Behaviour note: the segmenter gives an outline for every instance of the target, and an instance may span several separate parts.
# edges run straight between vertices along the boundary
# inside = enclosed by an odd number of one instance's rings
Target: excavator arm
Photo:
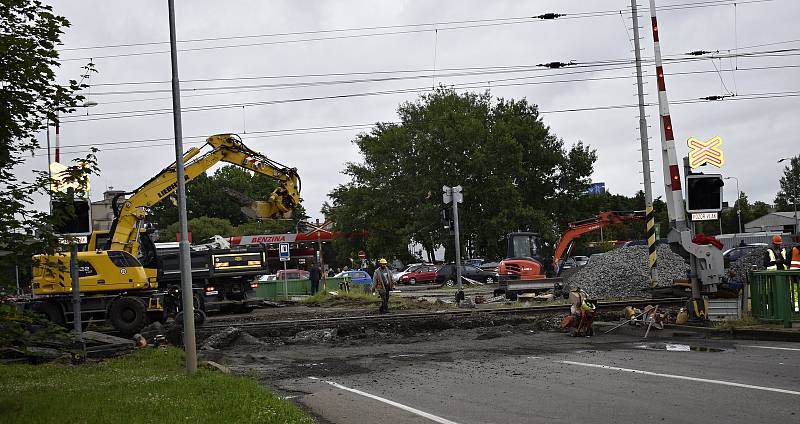
[[[278,181],[278,186],[270,195],[266,201],[257,201],[251,206],[255,211],[256,217],[264,219],[289,217],[292,211],[300,202],[300,179],[295,168],[286,167],[245,146],[236,134],[218,134],[208,138],[205,143],[213,149],[202,155],[198,156],[204,146],[192,148],[184,154],[185,178],[187,182],[192,180],[219,162],[227,162]],[[106,250],[122,250],[136,256],[139,250],[139,235],[148,209],[170,195],[177,189],[176,164],[173,163],[133,191],[126,194],[131,195],[119,209],[114,198],[115,219],[110,230],[111,236]]]
[[[642,220],[646,217],[644,211],[609,211],[602,212],[596,217],[584,220],[569,223],[567,229],[562,235],[558,241],[553,256],[553,270],[559,270],[565,251],[567,254],[572,243],[575,239],[588,232],[594,231],[598,229],[608,227],[609,225],[638,220]]]

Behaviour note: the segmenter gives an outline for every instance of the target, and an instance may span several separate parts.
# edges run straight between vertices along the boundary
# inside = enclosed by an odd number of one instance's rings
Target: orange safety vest
[[[800,270],[800,247],[795,246],[797,247],[792,248],[791,253],[791,260],[789,268],[791,270]]]

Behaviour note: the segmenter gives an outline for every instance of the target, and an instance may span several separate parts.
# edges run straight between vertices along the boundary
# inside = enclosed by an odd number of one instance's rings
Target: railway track
[[[569,305],[548,305],[517,308],[450,310],[433,312],[404,313],[383,315],[367,315],[321,318],[292,320],[233,323],[207,324],[196,329],[200,336],[206,336],[229,327],[238,327],[245,331],[262,330],[278,330],[290,328],[317,328],[321,326],[329,327],[339,324],[346,324],[351,325],[368,322],[373,323],[389,323],[399,321],[418,321],[443,318],[451,319],[468,318],[483,316],[530,315],[569,311]],[[619,309],[629,306],[664,305],[682,305],[686,303],[686,298],[667,298],[665,299],[651,299],[598,302],[598,310],[608,310]]]

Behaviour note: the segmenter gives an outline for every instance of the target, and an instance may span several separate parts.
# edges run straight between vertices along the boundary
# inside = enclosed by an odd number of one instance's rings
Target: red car
[[[400,278],[399,283],[414,285],[418,283],[430,283],[435,281],[436,276],[439,266],[437,265],[423,265],[407,273]]]

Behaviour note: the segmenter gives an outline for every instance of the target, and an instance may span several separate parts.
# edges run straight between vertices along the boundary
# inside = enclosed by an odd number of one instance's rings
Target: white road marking
[[[309,377],[309,378],[322,381],[334,387],[360,395],[366,397],[376,400],[423,417],[435,422],[442,424],[459,424],[457,423],[417,409],[391,400],[356,389],[350,388],[334,382],[320,379],[316,377]]]
[[[631,369],[611,366],[598,364],[586,363],[570,361],[554,361],[558,363],[574,365],[597,368],[620,371],[653,376],[708,383],[737,387],[766,391],[795,395],[800,396],[800,392],[790,390],[732,382],[720,380],[708,379],[687,376],[659,373],[641,370]]]
[[[800,351],[800,348],[791,348],[781,347],[765,346],[745,345],[745,347],[755,348],[766,349],[779,350],[796,351]]]

